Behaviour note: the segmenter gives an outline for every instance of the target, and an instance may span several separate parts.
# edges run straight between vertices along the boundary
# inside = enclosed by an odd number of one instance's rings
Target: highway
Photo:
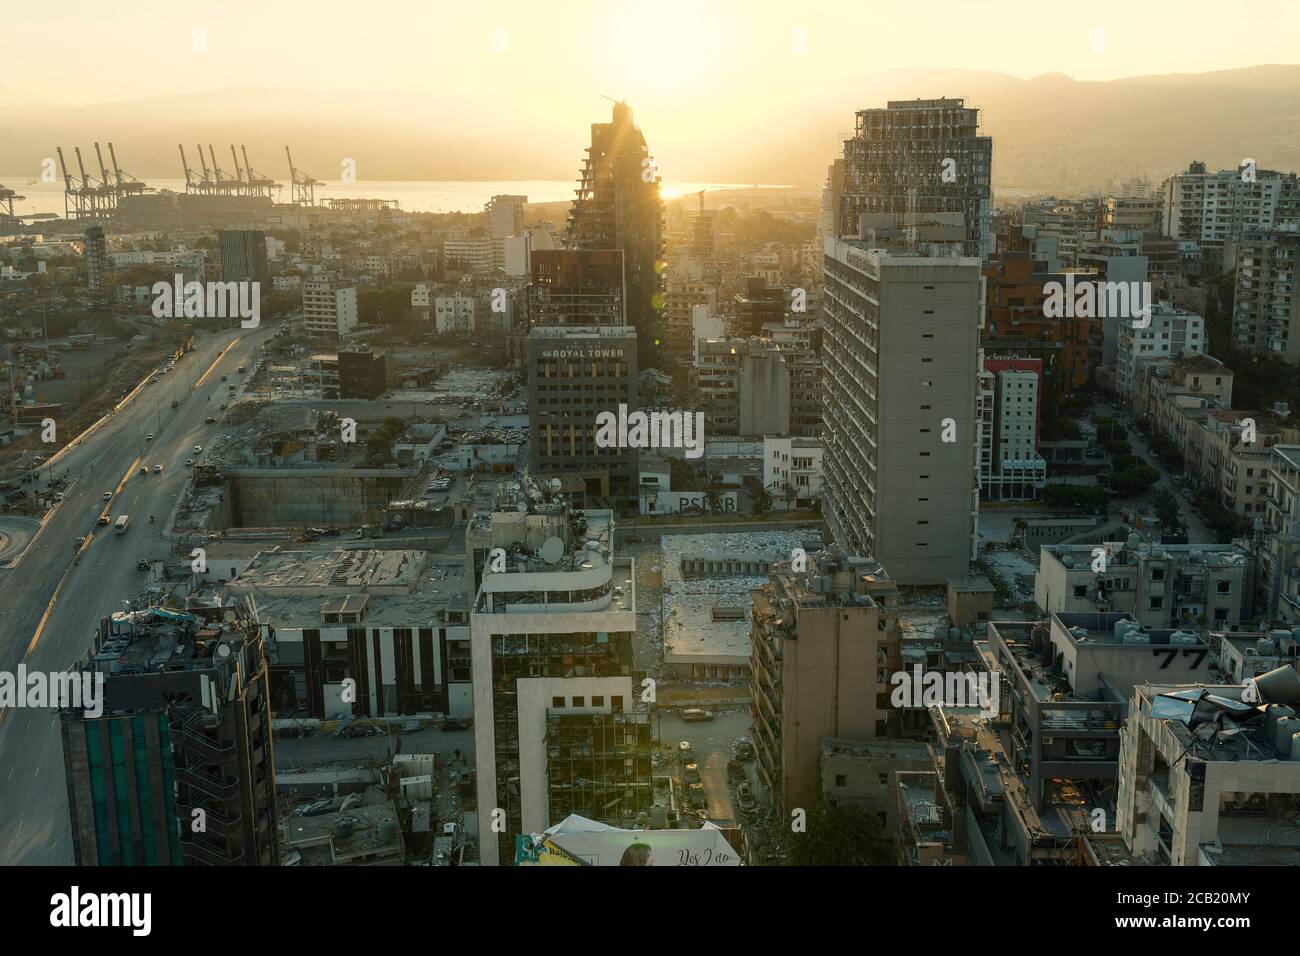
[[[198,339],[196,349],[182,357],[170,372],[138,388],[104,421],[52,459],[53,475],[66,476],[65,497],[48,515],[18,567],[0,570],[0,671],[14,672],[21,661],[30,671],[64,671],[88,650],[99,618],[119,609],[145,585],[147,574],[136,569],[138,559],[164,557],[171,547],[162,530],[181,495],[190,471],[183,465],[197,443],[207,447],[221,432],[220,424],[204,424],[206,416],[220,419],[228,385],[242,378],[235,371],[241,365],[250,366],[254,347],[264,342],[269,326],[253,330],[234,330]],[[73,861],[58,715],[50,709],[8,708],[0,711],[0,864],[72,865]],[[129,529],[122,536],[96,522],[104,509],[113,516],[130,515]],[[161,475],[153,472],[155,463],[165,466]],[[149,475],[139,474],[141,464],[149,466]]]

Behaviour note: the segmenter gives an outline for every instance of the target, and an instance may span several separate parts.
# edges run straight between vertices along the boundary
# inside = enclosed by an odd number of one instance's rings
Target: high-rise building
[[[355,285],[330,273],[320,273],[306,279],[303,283],[303,303],[304,325],[308,335],[340,340],[356,329],[359,323],[357,308],[357,294]]]
[[[75,858],[78,865],[276,865],[279,851],[267,662],[260,628],[249,605],[239,604],[180,612],[156,608],[115,614],[100,621],[91,651],[78,670],[105,677],[102,704],[96,716],[84,708],[59,713]]]
[[[88,292],[91,299],[95,301],[104,301],[108,295],[108,285],[111,266],[104,232],[101,226],[90,226],[85,232],[85,257],[87,269]]]
[[[485,206],[485,212],[488,217],[489,233],[494,249],[494,265],[498,271],[504,271],[506,267],[507,253],[507,239],[520,236],[523,232],[523,210],[529,198],[525,195],[494,195]]]
[[[926,256],[875,248],[856,240],[832,239],[826,242],[824,313],[823,429],[825,477],[823,512],[836,544],[850,553],[870,554],[889,568],[892,578],[902,584],[943,584],[949,578],[965,577],[974,552],[977,517],[980,426],[977,414],[984,287],[978,258]]]
[[[1163,231],[1166,236],[1198,243],[1206,255],[1222,254],[1224,242],[1239,239],[1251,231],[1270,230],[1285,224],[1300,224],[1300,180],[1295,173],[1284,173],[1244,166],[1239,169],[1208,172],[1203,162],[1192,162],[1186,172],[1171,177],[1163,183]]]
[[[992,257],[984,269],[986,302],[985,324],[981,334],[981,343],[987,356],[1004,355],[1028,356],[1042,360],[1046,388],[1055,400],[1062,400],[1088,383],[1090,368],[1090,318],[1082,315],[1049,316],[1044,307],[1049,282],[1065,282],[1065,274],[1049,272],[1048,263],[1028,252],[1001,251]],[[1075,278],[1091,279],[1090,275]]]
[[[1233,339],[1238,348],[1252,352],[1273,355],[1293,364],[1300,362],[1300,231],[1248,232],[1236,245],[1235,292],[1233,302]]]
[[[631,825],[653,802],[651,775],[652,736],[649,715],[634,708],[640,696],[639,678],[633,671],[633,637],[637,626],[633,559],[615,554],[613,517],[610,511],[575,511],[550,491],[518,485],[519,503],[503,501],[495,512],[474,514],[466,533],[467,556],[481,582],[470,616],[480,848],[483,864],[509,863],[514,857],[516,836],[542,831],[573,813],[613,825]]]
[[[1186,354],[1202,354],[1206,352],[1205,320],[1201,315],[1175,307],[1166,302],[1158,302],[1151,308],[1149,324],[1136,328],[1134,320],[1122,319],[1118,324],[1118,342],[1115,367],[1116,390],[1128,401],[1136,399],[1137,366],[1142,361]]]
[[[531,277],[526,294],[529,326],[629,326],[624,286],[624,256],[620,250],[570,250],[534,250],[531,255]]]
[[[658,367],[663,341],[661,280],[659,270],[662,255],[663,207],[659,194],[659,178],[642,132],[633,124],[632,109],[624,102],[614,104],[612,122],[591,125],[591,143],[584,163],[577,196],[569,215],[565,241],[576,250],[622,250],[626,297],[626,323],[636,329],[638,340],[638,361],[641,367]]]
[[[523,228],[523,207],[528,201],[528,197],[523,195],[494,195],[484,207],[488,216],[491,239],[501,240],[520,234]]]
[[[982,436],[980,458],[980,476],[981,494],[986,500],[1034,500],[1046,481],[1046,462],[1038,452],[1043,374],[1043,362],[1036,358],[989,357],[983,361],[981,397]]]
[[[762,335],[763,325],[771,323],[782,323],[785,313],[785,294],[783,288],[767,286],[762,278],[753,277],[746,279],[746,291],[735,295],[733,301],[734,325],[733,334],[742,337]]]
[[[751,642],[751,708],[759,774],[781,817],[793,808],[813,806],[819,793],[819,765],[823,737],[866,739],[898,736],[898,723],[891,726],[890,679],[902,666],[897,615],[898,588],[876,561],[824,553],[807,557],[807,570],[792,570],[788,561],[775,565],[767,584],[754,591]]]
[[[220,230],[219,235],[219,249],[223,282],[238,281],[259,282],[264,292],[270,291],[271,285],[265,232],[259,230]]]
[[[859,216],[863,213],[893,215],[900,226],[911,216],[929,213],[960,213],[965,224],[962,254],[986,259],[992,250],[990,228],[992,138],[977,135],[978,109],[965,107],[962,98],[887,102],[887,107],[857,111],[854,137],[844,142],[843,172],[836,215],[836,236],[860,236]]]
[[[539,475],[575,474],[584,482],[587,493],[598,496],[635,496],[639,482],[637,448],[597,446],[597,416],[604,411],[617,414],[621,404],[634,411],[638,408],[637,336],[630,326],[547,326],[534,327],[528,337],[527,366],[531,460]]]

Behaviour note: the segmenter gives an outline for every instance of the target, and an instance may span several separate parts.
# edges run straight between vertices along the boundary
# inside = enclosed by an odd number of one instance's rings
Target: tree
[[[753,514],[759,516],[768,514],[772,507],[772,495],[762,485],[759,479],[748,475],[744,480],[744,486],[749,491],[753,504]]]
[[[1161,525],[1162,533],[1175,536],[1185,534],[1186,529],[1178,502],[1174,495],[1166,489],[1162,488],[1153,495],[1153,507]]]
[[[896,863],[890,841],[884,834],[882,825],[874,814],[860,807],[827,805],[822,797],[808,811],[805,833],[795,832],[786,837],[788,849],[787,862],[794,866],[890,866]]]
[[[669,460],[671,489],[675,491],[689,491],[699,489],[698,481],[694,467],[688,461],[673,458]]]

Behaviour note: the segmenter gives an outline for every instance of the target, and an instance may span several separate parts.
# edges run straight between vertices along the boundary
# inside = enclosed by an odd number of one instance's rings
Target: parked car
[[[742,813],[749,813],[757,810],[757,803],[752,793],[747,781],[737,785],[737,804]]]
[[[754,759],[755,755],[755,750],[752,744],[747,740],[741,740],[736,743],[735,752],[738,759],[745,761]]]
[[[712,720],[714,716],[711,712],[698,708],[690,708],[683,711],[681,719],[686,722],[695,722],[708,721]]]
[[[139,571],[148,571],[150,568],[150,562],[146,559],[140,558],[136,564],[136,569]]]
[[[699,767],[697,763],[687,763],[684,769],[685,779],[689,782],[694,783],[702,781]]]
[[[204,419],[204,424],[215,424],[217,420],[215,417],[209,416]]]
[[[74,545],[74,549],[78,549],[85,544],[86,540],[86,536],[80,536],[76,538]]]
[[[149,475],[149,469],[147,465],[142,465],[139,470],[139,474],[144,475]]]
[[[185,467],[193,467],[197,461],[194,458],[188,458],[185,462]]]
[[[202,453],[203,449],[202,445],[197,444],[193,446],[193,451],[196,455]]]
[[[468,730],[470,726],[470,719],[462,717],[452,717],[448,716],[443,722],[441,728],[444,731]]]
[[[105,491],[102,496],[103,500],[108,501],[112,499],[113,495],[112,491]]]
[[[165,467],[161,464],[155,464],[153,470],[155,474],[161,474]]]
[[[705,806],[706,802],[706,798],[704,788],[701,783],[692,783],[688,785],[688,793],[692,806],[699,808]]]
[[[727,766],[727,772],[729,780],[736,783],[744,781],[746,777],[743,765],[739,760],[733,758],[728,761]]]
[[[678,753],[679,759],[683,762],[692,762],[694,758],[693,750],[689,741],[680,741],[678,747]]]

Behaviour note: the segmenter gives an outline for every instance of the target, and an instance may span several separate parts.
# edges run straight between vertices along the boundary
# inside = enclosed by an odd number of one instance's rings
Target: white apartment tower
[[[1116,357],[1116,387],[1121,396],[1130,401],[1134,398],[1138,364],[1143,360],[1177,356],[1185,354],[1204,354],[1206,350],[1206,337],[1203,317],[1196,313],[1174,307],[1167,302],[1159,302],[1152,306],[1149,325],[1143,326],[1131,319],[1121,319],[1118,324],[1118,343]]]
[[[303,284],[303,307],[305,328],[309,335],[340,340],[356,329],[359,324],[356,287],[351,283],[338,278],[330,273],[320,273],[306,279]]]
[[[1210,250],[1222,250],[1225,241],[1239,239],[1251,230],[1269,230],[1283,224],[1300,222],[1300,182],[1294,173],[1283,173],[1246,166],[1233,170],[1207,172],[1204,162],[1192,162],[1187,171],[1168,178],[1163,185],[1163,233],[1171,238],[1193,241]]]

